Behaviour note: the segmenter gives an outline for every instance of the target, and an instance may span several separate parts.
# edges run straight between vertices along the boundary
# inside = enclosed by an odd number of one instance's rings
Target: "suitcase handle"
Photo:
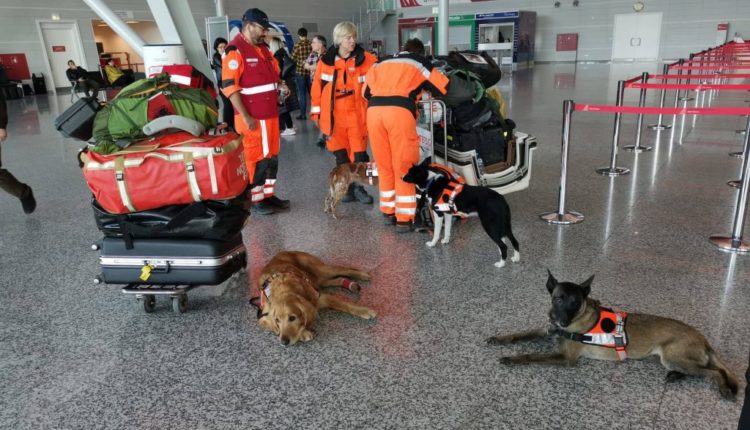
[[[175,115],[167,115],[155,119],[143,126],[143,131],[145,135],[152,136],[166,129],[174,128],[188,132],[195,136],[201,136],[205,131],[205,127],[199,122],[195,120],[181,116]]]

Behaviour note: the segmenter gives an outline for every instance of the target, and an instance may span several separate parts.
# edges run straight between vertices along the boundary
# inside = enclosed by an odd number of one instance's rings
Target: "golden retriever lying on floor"
[[[258,321],[260,325],[278,335],[284,345],[293,344],[299,341],[310,341],[313,337],[312,326],[317,316],[318,310],[328,308],[351,314],[364,319],[374,318],[376,314],[375,310],[345,302],[333,295],[320,292],[323,287],[342,287],[355,292],[359,291],[359,285],[349,279],[368,281],[372,278],[366,272],[351,268],[327,265],[315,256],[303,252],[285,251],[277,254],[264,268],[259,279],[262,312]]]

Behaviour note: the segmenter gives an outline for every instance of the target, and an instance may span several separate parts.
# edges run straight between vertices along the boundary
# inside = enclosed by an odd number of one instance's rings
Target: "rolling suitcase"
[[[134,239],[132,249],[127,248],[125,240],[117,238],[107,237],[102,239],[100,261],[101,271],[100,280],[110,284],[173,285],[217,285],[228,279],[231,275],[245,267],[246,263],[246,252],[240,232],[230,239],[223,241],[200,239]]]
[[[44,75],[40,73],[40,76],[36,76],[36,74],[32,74],[32,81],[34,93],[38,95],[47,93],[46,85]]]
[[[87,98],[86,97],[78,100],[69,108],[57,117],[55,121],[55,128],[59,131],[66,137],[75,138],[80,140],[87,141],[92,137],[94,118],[101,107],[99,102],[95,97]]]

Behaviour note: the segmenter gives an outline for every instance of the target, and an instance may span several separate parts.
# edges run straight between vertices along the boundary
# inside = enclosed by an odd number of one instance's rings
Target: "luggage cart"
[[[140,251],[128,252],[119,244],[112,245],[116,241],[123,242],[118,238],[106,238],[90,247],[94,250],[101,250],[100,263],[103,272],[94,278],[94,284],[126,285],[120,290],[125,294],[134,295],[140,307],[147,313],[155,312],[156,296],[165,296],[170,299],[173,311],[177,314],[186,313],[188,302],[187,293],[194,288],[201,286],[219,285],[238,273],[244,272],[247,264],[247,254],[239,233],[239,244],[235,242],[215,256],[204,256],[190,255],[191,250],[183,254],[179,252],[159,257],[138,255]],[[207,243],[219,241],[191,241],[205,248]],[[135,240],[135,249],[148,240]],[[159,245],[165,240],[153,242]]]
[[[478,161],[478,155],[476,150],[462,151],[451,149],[448,144],[447,123],[447,116],[449,112],[444,102],[436,99],[428,99],[419,101],[420,106],[426,114],[421,116],[417,126],[417,131],[420,138],[420,147],[423,158],[429,154],[434,162],[445,164],[465,178],[467,184],[471,185],[488,187],[501,194],[506,194],[527,189],[531,178],[531,169],[533,158],[533,152],[536,148],[537,142],[534,136],[514,130],[514,141],[515,159],[513,164],[502,170],[494,171],[483,166]],[[444,131],[442,144],[434,142],[435,131],[435,124],[439,124]]]

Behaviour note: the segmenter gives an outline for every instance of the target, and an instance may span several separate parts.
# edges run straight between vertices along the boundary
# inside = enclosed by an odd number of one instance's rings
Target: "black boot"
[[[290,206],[290,201],[285,199],[280,199],[274,195],[266,198],[262,201],[276,208],[281,209],[288,209]]]
[[[355,192],[355,184],[350,184],[346,194],[342,197],[340,201],[344,203],[347,203],[352,202],[356,199]]]
[[[363,204],[373,204],[373,198],[366,191],[362,185],[358,184],[353,184],[353,190],[354,188],[353,194],[357,201]]]
[[[26,191],[22,195],[20,199],[24,213],[29,214],[33,213],[36,207],[36,201],[33,194],[31,187],[27,186]]]

